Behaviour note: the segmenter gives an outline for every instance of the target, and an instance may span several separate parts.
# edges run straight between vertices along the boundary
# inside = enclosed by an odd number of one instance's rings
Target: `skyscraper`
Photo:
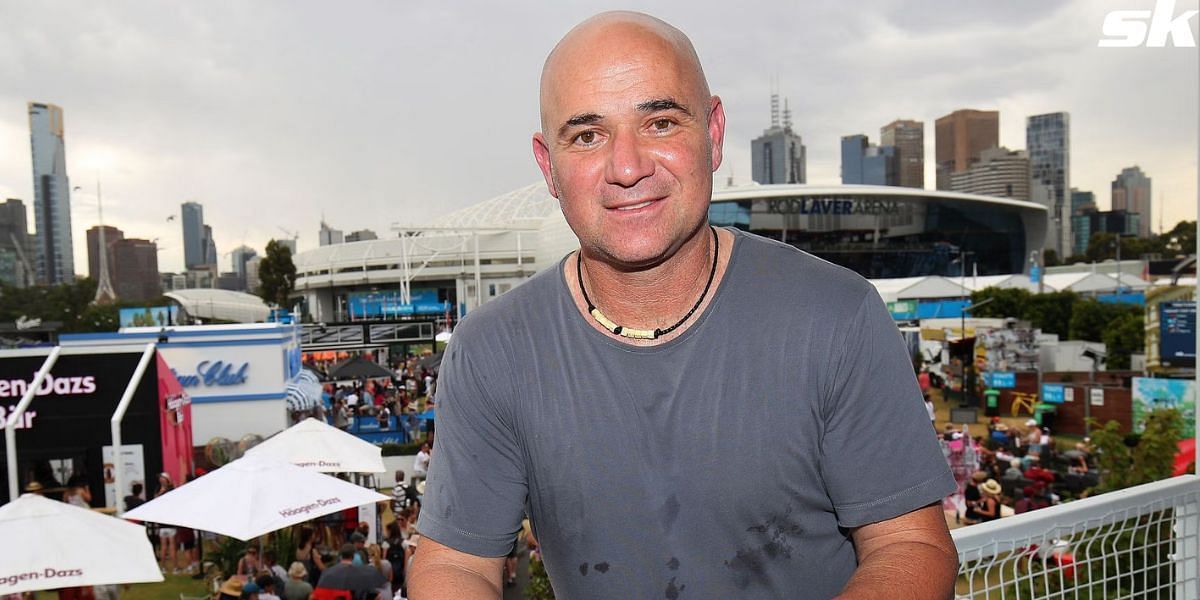
[[[194,202],[184,202],[181,207],[181,220],[183,233],[185,268],[190,269],[207,264],[205,258],[207,246],[204,240],[205,236],[203,209],[201,204]]]
[[[207,224],[203,225],[204,237],[204,264],[216,270],[218,263],[218,254],[211,226]]]
[[[1061,260],[1071,253],[1073,238],[1071,233],[1069,116],[1065,111],[1028,117],[1026,131],[1031,176],[1030,191],[1032,201],[1045,205],[1048,209],[1046,249],[1054,249]]]
[[[771,126],[765,130],[761,136],[752,140],[752,177],[754,181],[763,184],[806,183],[806,149],[800,136],[793,131],[790,111],[787,107],[786,100],[781,120],[777,93],[771,95]]]
[[[999,111],[983,111],[971,109],[962,109],[937,119],[935,127],[936,190],[950,190],[950,174],[964,171],[979,160],[981,151],[999,146]]]
[[[880,145],[884,147],[895,147],[897,175],[897,185],[905,187],[924,188],[924,145],[923,122],[912,120],[897,120],[882,127],[880,131],[881,137]]]
[[[980,161],[964,171],[950,174],[950,191],[1023,200],[1029,200],[1029,159],[1024,151],[1012,151],[1006,148],[1000,147],[986,150],[980,153]]]
[[[113,284],[118,297],[125,301],[142,302],[151,300],[162,294],[161,279],[158,270],[156,243],[144,239],[124,238],[110,243],[112,259],[110,263],[113,274]]]
[[[320,223],[319,238],[319,245],[324,246],[340,244],[344,242],[343,231],[331,228],[323,219]]]
[[[841,145],[842,165],[842,184],[891,185],[897,185],[898,181],[896,148],[892,146],[874,146],[870,144],[866,135],[857,134],[843,137]]]
[[[87,230],[86,235],[88,262],[88,276],[94,280],[99,281],[100,277],[99,246],[99,232],[102,227],[104,231],[105,243],[108,247],[108,254],[106,258],[110,272],[110,279],[112,275],[111,271],[114,264],[112,252],[112,244],[124,238],[124,232],[116,227],[104,225],[97,225]]]
[[[65,166],[65,153],[63,112],[61,108],[52,104],[29,102],[28,107],[31,137],[32,163],[35,198],[34,209],[36,229],[36,265],[39,282],[50,284],[73,283],[75,277],[71,222],[70,188]]]
[[[1095,211],[1096,209],[1095,196],[1093,192],[1089,191],[1079,190],[1075,188],[1071,188],[1071,209],[1072,215],[1079,215],[1088,210]]]
[[[32,239],[28,232],[27,211],[22,201],[18,199],[9,199],[0,206],[0,281],[18,288],[23,288],[34,283],[37,275],[34,265],[35,253]]]
[[[1136,233],[1138,237],[1147,238],[1151,236],[1152,211],[1152,193],[1151,179],[1144,174],[1138,166],[1124,168],[1111,184],[1111,206],[1113,211],[1122,210],[1140,215],[1140,219]]]
[[[242,284],[242,288],[246,289],[248,281],[247,274],[247,262],[258,255],[254,249],[244,245],[240,245],[231,252],[232,271],[237,275]]]

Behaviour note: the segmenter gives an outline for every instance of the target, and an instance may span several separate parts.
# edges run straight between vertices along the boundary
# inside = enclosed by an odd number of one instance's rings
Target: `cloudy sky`
[[[877,142],[880,126],[898,117],[926,121],[927,185],[932,186],[933,120],[959,107],[1000,110],[1002,145],[1024,149],[1027,115],[1066,110],[1071,118],[1071,184],[1095,192],[1102,207],[1108,207],[1110,180],[1124,167],[1137,164],[1153,178],[1155,211],[1164,205],[1165,226],[1196,217],[1200,55],[1195,48],[1097,48],[1105,15],[1112,10],[1152,10],[1155,0],[863,1],[634,2],[624,5],[569,2],[288,1],[79,2],[0,1],[0,196],[33,201],[26,102],[50,102],[64,107],[69,176],[88,190],[73,195],[76,265],[85,272],[84,230],[96,223],[94,181],[103,182],[106,219],[133,237],[158,238],[161,271],[182,269],[182,235],[177,216],[181,201],[201,201],[222,254],[243,243],[261,249],[268,239],[298,232],[300,249],[313,248],[320,218],[345,231],[368,227],[386,235],[392,222],[417,223],[538,180],[528,136],[538,126],[536,85],[542,61],[557,39],[579,19],[608,8],[635,8],[660,16],[689,33],[727,110],[726,161],[717,177],[749,180],[749,141],[768,125],[772,80],[789,103],[808,150],[809,183],[839,182],[839,137],[864,132]],[[1198,0],[1177,0],[1175,14],[1196,9]]]

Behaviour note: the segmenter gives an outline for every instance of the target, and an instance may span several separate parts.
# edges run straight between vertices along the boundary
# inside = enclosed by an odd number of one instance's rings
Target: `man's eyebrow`
[[[565,135],[570,128],[593,124],[602,120],[602,116],[596,113],[581,113],[568,118],[560,128],[558,132],[560,137]]]
[[[691,112],[686,106],[680,104],[672,98],[667,98],[653,99],[642,102],[637,105],[637,109],[641,112],[647,113],[671,110],[677,110],[689,116],[693,116]]]

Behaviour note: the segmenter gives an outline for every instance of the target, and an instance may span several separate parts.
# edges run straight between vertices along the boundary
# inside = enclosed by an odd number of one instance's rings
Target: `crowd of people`
[[[357,419],[373,418],[376,426],[371,430],[403,432],[405,442],[415,441],[428,432],[429,422],[419,416],[434,406],[433,400],[437,379],[437,370],[421,363],[421,357],[410,355],[386,367],[392,372],[392,377],[325,383],[323,393],[323,401],[309,411],[293,414],[292,419],[297,422],[311,416],[343,430],[351,430]],[[318,361],[309,361],[304,365],[328,380],[332,365]]]
[[[957,518],[961,524],[973,524],[1055,505],[1065,500],[1086,497],[1090,489],[1100,482],[1092,459],[1094,451],[1089,438],[1085,438],[1069,450],[1060,452],[1050,431],[1031,418],[1021,427],[1007,425],[998,418],[992,418],[988,425],[987,435],[972,437],[948,424],[941,435],[943,446],[953,469],[956,465],[969,468],[971,472],[963,483],[961,503]],[[964,460],[964,455],[971,455],[974,460]]]

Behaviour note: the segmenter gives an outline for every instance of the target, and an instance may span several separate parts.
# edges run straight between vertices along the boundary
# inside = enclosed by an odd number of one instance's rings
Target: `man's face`
[[[551,59],[542,83],[542,132],[534,136],[534,152],[552,194],[558,198],[566,219],[584,247],[619,265],[634,266],[655,264],[670,256],[705,223],[712,186],[712,172],[720,165],[724,118],[719,98],[709,97],[697,64],[664,39],[627,28],[560,48],[560,55]]]

